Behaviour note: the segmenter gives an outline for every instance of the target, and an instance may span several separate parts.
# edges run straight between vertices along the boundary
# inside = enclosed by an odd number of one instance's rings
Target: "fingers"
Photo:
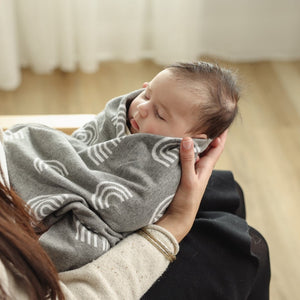
[[[226,130],[217,138],[212,142],[210,149],[199,159],[198,157],[196,164],[195,163],[193,140],[189,137],[184,137],[181,142],[180,153],[181,167],[182,171],[180,188],[184,190],[194,186],[195,182],[195,177],[197,177],[205,183],[209,178],[213,169],[219,158],[224,149],[225,144],[228,132],[228,130]]]
[[[181,178],[181,182],[187,184],[192,180],[192,176],[195,175],[195,156],[194,152],[193,141],[192,139],[188,137],[184,137],[182,140],[180,150],[180,156],[182,173]]]
[[[220,136],[213,140],[214,141],[210,144],[214,147],[218,146],[220,143],[224,148],[226,140],[227,139],[228,129],[224,131]]]
[[[220,156],[224,149],[227,137],[228,131],[229,130],[225,130],[220,136],[214,140],[214,145],[213,143],[211,151],[209,151],[208,155],[214,159],[216,163],[217,160]]]
[[[228,130],[227,130],[223,133],[211,143],[211,146],[208,152],[206,152],[204,156],[200,158],[200,159],[196,164],[196,171],[200,176],[202,175],[205,177],[212,172],[213,169],[224,149],[227,136]]]
[[[180,147],[180,156],[182,173],[181,180],[173,200],[164,215],[156,224],[163,227],[172,233],[179,243],[184,238],[191,228],[200,205],[206,186],[215,163],[222,152],[225,144],[227,132],[226,132],[213,141],[211,147],[203,157],[197,159],[196,168],[195,167],[195,162],[193,140],[188,137],[182,139]]]

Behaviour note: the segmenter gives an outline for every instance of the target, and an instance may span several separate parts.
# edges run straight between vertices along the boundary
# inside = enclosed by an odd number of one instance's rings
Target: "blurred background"
[[[112,98],[139,88],[167,65],[179,61],[205,60],[218,63],[237,72],[242,88],[242,97],[240,101],[240,115],[231,128],[226,148],[216,168],[231,170],[243,189],[245,194],[248,223],[263,234],[269,244],[272,273],[270,299],[297,299],[300,292],[300,265],[298,258],[300,251],[300,184],[300,0],[136,0],[14,0],[0,0],[0,115],[75,114],[96,114],[103,109],[107,101]]]

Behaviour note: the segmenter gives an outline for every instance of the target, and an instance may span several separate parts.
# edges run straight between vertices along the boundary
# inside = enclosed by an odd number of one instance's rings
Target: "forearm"
[[[63,290],[67,299],[139,299],[165,271],[169,263],[166,257],[143,237],[137,234],[132,234],[117,245],[101,257],[89,264],[79,269],[62,273],[60,274]],[[171,253],[176,254],[178,251],[178,244],[172,235],[168,233],[166,234],[158,231],[157,229],[164,231],[162,228],[153,226],[154,229],[148,229],[152,235],[166,246]]]

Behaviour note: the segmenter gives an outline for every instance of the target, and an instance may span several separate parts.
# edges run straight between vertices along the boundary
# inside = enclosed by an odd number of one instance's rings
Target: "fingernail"
[[[185,150],[189,150],[192,146],[192,141],[190,140],[185,140],[187,141],[183,141],[183,147]]]

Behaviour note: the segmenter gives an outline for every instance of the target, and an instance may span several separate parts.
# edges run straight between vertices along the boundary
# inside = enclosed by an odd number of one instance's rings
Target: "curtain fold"
[[[18,40],[16,26],[15,8],[13,2],[8,0],[1,1],[0,8],[0,89],[10,90],[16,88],[20,84],[21,78],[19,67],[18,44]]]
[[[199,55],[201,51],[199,47],[199,40],[201,29],[199,26],[199,22],[201,15],[201,1],[195,0],[189,0],[187,5],[185,1],[177,0],[167,0],[163,1],[157,0],[152,0],[152,26],[151,35],[152,41],[151,50],[151,57],[157,62],[162,64],[171,63],[180,60],[195,60]]]
[[[50,73],[57,67],[70,73],[78,68],[85,72],[95,72],[102,61],[115,59],[132,62],[145,58],[150,58],[163,65],[178,61],[196,60],[200,55],[208,55],[234,61],[249,61],[271,59],[300,59],[300,1],[294,0],[184,0],[64,0],[1,0],[0,5],[0,89],[15,89],[21,82],[21,67],[29,67],[37,73]]]

